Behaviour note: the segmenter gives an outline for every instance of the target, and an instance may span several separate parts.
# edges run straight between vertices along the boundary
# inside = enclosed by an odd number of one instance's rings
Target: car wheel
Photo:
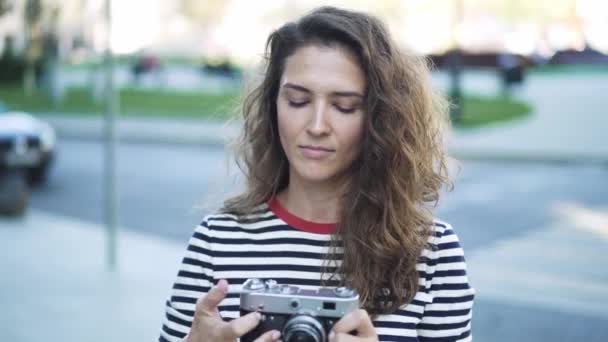
[[[48,174],[49,166],[47,163],[45,163],[35,168],[29,170],[28,177],[29,184],[35,186],[39,186],[46,182]]]
[[[42,162],[38,166],[34,168],[30,168],[28,171],[28,181],[30,185],[35,187],[40,186],[47,182],[51,166],[54,160],[54,156],[52,154],[48,154],[43,158]]]
[[[0,173],[0,215],[18,216],[23,215],[26,209],[29,197],[29,191],[27,181],[27,174],[25,170],[6,170]]]

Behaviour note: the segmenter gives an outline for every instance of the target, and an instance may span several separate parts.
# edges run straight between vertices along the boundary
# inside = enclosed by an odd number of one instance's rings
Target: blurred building
[[[241,63],[259,57],[269,32],[287,20],[294,19],[314,7],[328,4],[369,11],[383,18],[395,36],[403,45],[423,54],[442,53],[456,46],[471,52],[503,51],[526,55],[537,54],[548,57],[559,50],[569,49],[582,50],[586,45],[608,54],[608,0],[563,0],[541,1],[509,0],[484,1],[480,0],[348,0],[333,1],[309,0],[275,0],[261,1],[239,0],[113,0],[112,23],[113,27],[112,46],[117,54],[130,54],[145,48],[165,56],[208,57],[228,58]],[[85,59],[100,53],[104,47],[106,27],[103,15],[104,0],[40,0],[45,9],[40,24],[42,28],[55,30],[60,37],[62,56]],[[11,10],[0,18],[0,37],[12,36],[16,49],[24,49],[27,39],[24,28],[24,9],[28,0],[2,0],[13,5]],[[52,7],[58,9],[57,23],[52,28],[49,22]],[[4,39],[0,39],[0,49],[4,49]]]

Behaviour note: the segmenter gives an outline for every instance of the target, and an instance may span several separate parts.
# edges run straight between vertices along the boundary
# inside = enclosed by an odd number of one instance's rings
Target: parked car
[[[27,207],[30,187],[44,183],[56,154],[56,137],[54,129],[48,124],[27,113],[11,111],[0,112],[0,214],[7,215],[19,215],[24,213]]]

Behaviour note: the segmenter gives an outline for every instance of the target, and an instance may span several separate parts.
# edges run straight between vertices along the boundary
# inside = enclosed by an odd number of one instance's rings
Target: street
[[[469,251],[495,241],[510,238],[543,225],[552,220],[552,207],[561,203],[573,202],[585,207],[595,208],[608,205],[608,169],[597,165],[551,164],[495,162],[461,162],[460,167],[453,165],[456,180],[454,192],[449,193],[440,200],[437,217],[452,224]],[[219,207],[226,192],[239,190],[234,164],[229,177],[227,169],[228,161],[222,147],[207,146],[152,144],[124,144],[118,147],[118,182],[120,190],[120,224],[134,230],[185,242],[194,227],[210,209]],[[103,224],[103,144],[92,140],[62,140],[59,145],[59,153],[49,184],[32,192],[31,204],[33,208]]]
[[[231,185],[236,183],[236,177],[229,178],[226,171],[224,152],[221,147],[204,147],[152,144],[121,144],[118,150],[118,185],[120,189],[120,225],[139,231],[186,243],[194,227],[211,208],[220,205],[222,195]],[[53,169],[51,178],[48,184],[32,193],[31,207],[96,223],[104,223],[103,144],[96,141],[67,140],[59,142],[58,157]]]
[[[443,197],[436,213],[437,217],[452,224],[459,235],[467,255],[472,256],[469,268],[472,275],[480,271],[470,265],[482,265],[484,260],[494,260],[491,254],[510,242],[530,241],[528,237],[567,219],[559,209],[568,206],[591,212],[608,208],[608,167],[595,164],[556,164],[489,162],[462,162],[456,181],[455,191]],[[234,170],[227,176],[225,155],[222,148],[211,146],[149,144],[120,144],[118,152],[118,182],[120,189],[120,211],[119,220],[121,227],[186,245],[193,228],[208,211],[220,205],[227,192],[239,189]],[[608,309],[591,313],[566,307],[551,298],[540,302],[518,297],[513,300],[500,297],[500,289],[480,289],[472,276],[473,285],[478,289],[474,318],[474,334],[479,341],[604,341],[608,333]],[[102,168],[103,144],[94,140],[61,140],[59,147],[60,154],[48,184],[32,193],[31,204],[33,209],[90,222],[103,223],[103,178]],[[548,271],[559,273],[570,266],[567,262],[543,266]],[[596,266],[592,264],[576,264],[579,273],[591,273]],[[541,289],[535,288],[528,291],[533,294],[551,290],[551,284],[543,284]],[[516,248],[518,253],[527,255],[531,253],[546,254],[545,250],[520,250]],[[457,171],[457,164],[451,164],[452,170]],[[561,296],[577,296],[562,292]],[[575,231],[570,234],[582,234]]]

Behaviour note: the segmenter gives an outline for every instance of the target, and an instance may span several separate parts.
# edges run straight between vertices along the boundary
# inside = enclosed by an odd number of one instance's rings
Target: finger
[[[361,310],[357,310],[352,312],[351,312],[344,316],[339,320],[335,324],[332,330],[338,333],[347,333],[351,331],[355,330],[359,327],[362,317]]]
[[[216,314],[216,309],[220,302],[225,298],[228,291],[228,283],[226,280],[222,279],[204,296],[197,301],[196,307],[196,311],[200,313],[204,313],[210,315]]]
[[[345,333],[339,333],[331,332],[334,334],[330,334],[329,338],[328,339],[329,342],[360,342],[361,338],[357,336],[355,336]]]
[[[278,341],[281,336],[280,332],[276,330],[271,330],[258,337],[254,342],[271,342]]]
[[[376,336],[375,328],[374,328],[370,318],[366,311],[361,309],[351,312],[343,317],[334,325],[332,330],[337,333],[342,333],[347,334],[353,330],[357,331],[357,336],[362,337],[371,337]]]
[[[227,324],[223,326],[222,331],[222,336],[226,339],[234,339],[240,337],[244,335],[248,332],[254,329],[259,323],[261,316],[260,312],[251,312],[251,313],[233,320]]]

